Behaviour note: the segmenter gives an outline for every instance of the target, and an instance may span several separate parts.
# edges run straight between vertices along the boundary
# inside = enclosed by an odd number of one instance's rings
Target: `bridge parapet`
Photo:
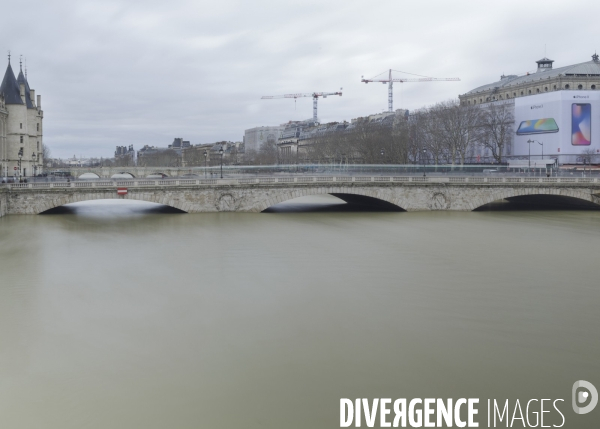
[[[12,191],[16,191],[28,189],[83,188],[146,187],[209,186],[232,186],[289,184],[328,183],[375,183],[379,184],[392,183],[439,184],[467,185],[486,184],[492,185],[519,184],[566,184],[571,185],[578,184],[587,185],[600,183],[600,178],[570,177],[474,177],[468,176],[462,177],[452,176],[430,177],[408,176],[300,176],[296,177],[266,177],[244,178],[204,179],[161,179],[157,180],[147,179],[113,180],[57,182],[39,182],[8,184],[2,185]]]

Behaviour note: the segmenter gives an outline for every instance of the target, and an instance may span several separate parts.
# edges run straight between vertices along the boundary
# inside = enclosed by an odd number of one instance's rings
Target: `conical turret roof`
[[[34,108],[33,104],[31,100],[30,92],[30,88],[26,78],[25,77],[22,70],[21,69],[17,79],[17,82],[19,85],[22,84],[25,86],[25,95],[26,105],[28,109],[32,109]]]
[[[19,85],[12,69],[10,62],[9,63],[2,82],[0,86],[0,93],[4,94],[5,100],[5,104],[23,104],[20,94],[20,90]]]

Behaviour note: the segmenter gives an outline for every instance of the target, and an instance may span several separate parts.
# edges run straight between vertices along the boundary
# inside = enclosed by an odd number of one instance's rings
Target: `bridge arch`
[[[38,201],[30,209],[30,214],[40,214],[52,209],[58,207],[73,203],[100,200],[131,200],[155,203],[171,207],[187,213],[186,206],[184,209],[184,202],[176,200],[170,199],[164,196],[156,195],[152,193],[131,193],[124,196],[118,196],[114,190],[109,192],[72,193],[67,194],[63,194],[50,199],[46,198]]]
[[[118,172],[111,175],[111,178],[116,179],[122,179],[135,178],[135,175],[129,172],[125,171],[120,171],[122,172]],[[127,175],[132,176],[130,177],[123,177]]]
[[[489,204],[506,200],[513,201],[520,200],[524,200],[528,197],[542,196],[552,198],[553,196],[556,202],[565,201],[587,203],[588,206],[595,205],[600,206],[599,198],[593,195],[590,189],[580,188],[501,188],[485,194],[481,197],[477,198],[473,206],[473,210],[478,210]]]
[[[100,179],[100,177],[97,173],[93,172],[83,172],[77,177],[80,179]]]
[[[319,195],[332,195],[348,203],[355,203],[376,206],[374,207],[385,208],[397,211],[406,211],[405,206],[402,201],[398,201],[393,192],[384,192],[380,189],[370,188],[316,188],[310,187],[310,188],[290,190],[284,190],[276,192],[270,198],[262,200],[257,208],[257,212],[262,212],[271,207],[283,202],[295,199],[301,197]]]

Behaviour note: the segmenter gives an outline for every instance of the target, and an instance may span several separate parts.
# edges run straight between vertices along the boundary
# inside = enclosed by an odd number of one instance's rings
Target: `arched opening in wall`
[[[566,84],[565,87],[565,89],[570,89],[570,85],[568,84]]]
[[[596,89],[596,85],[594,83],[592,86],[591,84],[591,89],[594,90]]]
[[[116,173],[111,176],[112,179],[129,179],[134,178],[136,177],[132,174],[128,172],[118,172],[120,173]]]
[[[579,90],[582,90],[583,89],[583,85],[579,84],[578,87]]]
[[[78,178],[81,179],[99,179],[100,177],[98,174],[90,172],[86,173],[82,173]]]
[[[372,197],[354,194],[334,193],[336,194],[323,194],[307,196],[290,199],[274,205],[264,210],[263,213],[292,213],[315,212],[402,212],[406,210],[387,201]]]
[[[529,211],[552,210],[591,210],[600,211],[600,205],[591,202],[586,200],[572,197],[556,195],[534,194],[507,198],[502,200],[498,200],[481,206],[472,211]]]
[[[39,213],[45,215],[70,215],[91,218],[111,219],[130,218],[139,218],[147,215],[162,214],[179,214],[185,212],[176,208],[166,205],[151,202],[128,199],[98,199],[64,204]]]

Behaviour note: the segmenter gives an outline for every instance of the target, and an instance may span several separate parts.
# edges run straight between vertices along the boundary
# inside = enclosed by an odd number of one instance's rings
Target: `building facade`
[[[18,77],[15,77],[9,58],[9,62],[4,77],[0,86],[0,165],[2,177],[26,177],[41,173],[43,165],[43,112],[41,108],[41,96],[35,94],[35,90],[29,87],[28,80],[21,67]]]
[[[284,131],[285,125],[278,126],[265,126],[257,127],[245,130],[243,142],[246,152],[250,153],[253,152],[258,152],[262,144],[268,142],[276,143],[280,137],[282,132]]]
[[[503,151],[503,156],[512,159],[531,160],[535,163],[549,157],[556,159],[559,164],[576,164],[590,158],[591,152],[600,154],[600,140],[598,141],[600,129],[600,104],[596,106],[600,97],[600,57],[595,53],[590,61],[553,69],[553,60],[546,58],[537,61],[537,71],[520,76],[515,75],[501,76],[500,80],[474,89],[459,96],[461,106],[478,106],[484,109],[502,105],[511,110],[514,121],[511,137]],[[490,150],[478,144],[469,149],[470,162],[488,162],[493,161]]]

